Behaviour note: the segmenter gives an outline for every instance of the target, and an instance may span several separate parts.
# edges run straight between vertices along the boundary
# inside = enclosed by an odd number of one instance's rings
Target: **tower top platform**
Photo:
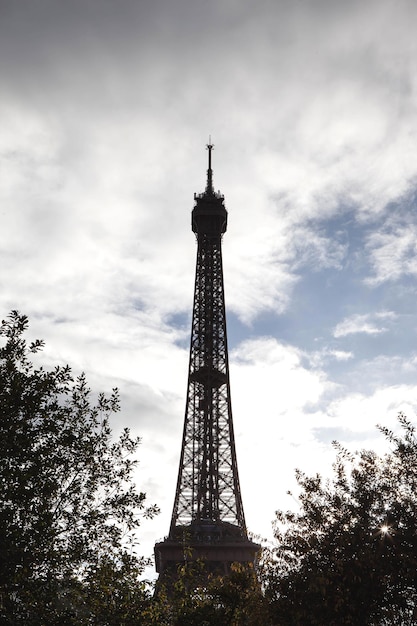
[[[219,192],[215,192],[213,186],[212,153],[214,145],[211,143],[207,144],[208,156],[207,182],[204,192],[199,194],[194,194],[195,205],[192,214],[192,229],[197,235],[216,236],[220,236],[226,232],[227,228],[227,211],[224,205],[224,196]]]

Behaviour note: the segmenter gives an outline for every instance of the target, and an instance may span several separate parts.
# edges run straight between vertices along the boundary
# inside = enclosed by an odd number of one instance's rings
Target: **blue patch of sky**
[[[244,326],[233,313],[228,313],[228,332],[230,349],[249,336],[271,336],[282,342],[292,345],[306,352],[330,351],[342,351],[354,354],[351,359],[331,361],[331,379],[342,381],[354,373],[360,361],[367,363],[377,359],[388,358],[412,359],[417,349],[417,318],[415,310],[416,280],[412,277],[402,277],[401,281],[383,283],[374,287],[365,282],[370,270],[365,243],[369,233],[382,226],[387,214],[381,215],[371,223],[359,223],[349,211],[319,224],[320,234],[330,241],[335,238],[338,243],[347,247],[342,261],[333,267],[324,267],[320,264],[308,263],[299,268],[299,280],[293,289],[290,304],[284,313],[280,314],[271,311],[260,314],[252,323],[248,334],[248,327]],[[363,332],[334,337],[334,329],[344,319],[360,315],[369,317],[369,322],[385,331],[369,335]],[[414,367],[408,372],[393,369],[387,376],[395,385],[415,377]],[[387,312],[395,313],[396,317],[379,317],[375,314]],[[410,212],[409,205],[399,210]]]
[[[175,344],[181,348],[189,349],[191,328],[192,317],[190,312],[176,312],[168,316],[166,321],[169,326],[180,331],[185,334],[175,340]]]
[[[235,348],[243,341],[248,339],[255,334],[254,329],[251,324],[250,328],[245,324],[241,322],[237,315],[231,310],[226,310],[227,333],[228,347],[229,350],[233,350]]]

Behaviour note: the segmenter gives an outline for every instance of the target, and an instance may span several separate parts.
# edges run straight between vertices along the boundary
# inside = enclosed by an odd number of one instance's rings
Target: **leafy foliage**
[[[97,589],[108,595],[105,585],[120,586],[120,580],[136,581],[145,564],[145,560],[134,556],[133,538],[142,516],[153,516],[157,511],[156,507],[145,507],[145,494],[137,491],[132,482],[132,472],[136,462],[131,458],[139,443],[126,429],[115,441],[109,423],[109,416],[120,408],[116,389],[109,398],[101,393],[94,403],[84,375],[74,379],[69,366],[57,367],[52,371],[36,368],[30,358],[43,347],[43,342],[36,341],[28,345],[23,337],[28,325],[28,319],[14,310],[0,326],[0,335],[5,343],[0,349],[0,612],[4,624],[83,624],[123,624],[119,616],[115,621],[102,617],[95,621],[94,614],[99,615]]]
[[[387,429],[381,428],[391,447],[391,452],[381,457],[369,450],[352,455],[336,444],[337,452],[333,480],[325,481],[318,475],[309,477],[298,471],[297,480],[301,489],[299,513],[278,511],[275,526],[277,548],[271,552],[265,575],[266,596],[271,604],[276,623],[290,625],[328,625],[341,626],[351,624],[404,625],[417,623],[417,535],[416,530],[417,508],[417,442],[413,425],[402,414],[398,417],[403,432],[399,437]]]
[[[174,585],[167,590],[163,586],[159,588],[153,603],[149,608],[147,620],[144,624],[164,626],[256,626],[260,624],[268,626],[268,609],[261,592],[260,586],[253,569],[237,563],[231,565],[231,571],[228,576],[220,576],[207,573],[204,562],[198,561],[194,562],[190,561],[179,566]]]

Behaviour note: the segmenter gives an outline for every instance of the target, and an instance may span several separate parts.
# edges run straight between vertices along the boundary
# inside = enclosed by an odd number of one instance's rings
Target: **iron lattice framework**
[[[193,225],[197,230],[198,245],[187,397],[180,467],[171,528],[205,520],[225,521],[245,529],[245,523],[239,484],[233,429],[230,390],[221,246],[221,232],[200,232],[199,215],[194,215]],[[226,214],[221,197],[212,195],[210,201],[206,195],[197,200],[196,212],[202,209],[197,201],[210,202],[221,210],[216,218],[216,225],[220,226],[219,216],[223,213],[225,228]]]
[[[198,240],[197,256],[187,395],[182,445],[177,485],[169,535],[167,539],[155,546],[157,572],[162,572],[168,564],[179,563],[185,540],[194,551],[194,558],[204,558],[212,563],[223,563],[225,572],[232,561],[253,562],[259,546],[247,538],[237,467],[231,405],[224,291],[221,242],[227,227],[227,213],[222,194],[214,192],[212,180],[211,155],[213,146],[208,144],[209,159],[206,190],[201,194],[195,195],[195,204],[192,214],[192,229]]]

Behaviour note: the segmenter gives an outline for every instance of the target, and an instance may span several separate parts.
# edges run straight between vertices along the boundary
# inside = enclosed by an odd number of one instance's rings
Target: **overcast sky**
[[[120,389],[123,409],[114,421],[115,430],[128,426],[142,438],[138,484],[163,511],[157,520],[143,525],[142,551],[147,553],[168,532],[178,467],[185,403],[196,247],[190,223],[194,192],[204,191],[207,165],[206,142],[213,137],[214,187],[224,193],[229,216],[223,248],[233,411],[243,500],[249,530],[268,537],[275,509],[297,507],[285,492],[294,485],[294,468],[329,473],[334,454],[330,443],[335,438],[352,449],[382,446],[375,424],[393,427],[400,409],[415,420],[417,400],[416,284],[417,266],[417,39],[417,3],[413,0],[147,0],[0,0],[0,264],[1,318],[14,308],[30,316],[30,337],[45,338],[44,364],[70,363],[76,373],[85,370],[94,391]]]

